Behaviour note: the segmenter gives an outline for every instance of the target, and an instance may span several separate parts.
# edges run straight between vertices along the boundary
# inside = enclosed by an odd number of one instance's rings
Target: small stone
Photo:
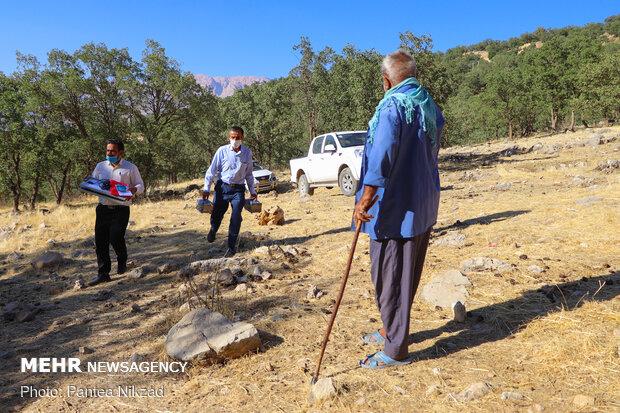
[[[75,280],[73,289],[76,290],[82,289],[86,288],[86,285],[83,279],[81,278],[77,278],[79,279]]]
[[[365,289],[360,292],[361,297],[368,299],[372,297],[369,290]]]
[[[157,270],[158,274],[167,274],[173,271],[175,269],[168,263],[159,266]]]
[[[131,271],[128,276],[132,279],[140,279],[144,277],[145,277],[146,273],[144,272],[142,267],[138,268],[137,268]]]
[[[213,277],[209,277],[209,281],[211,282],[215,282],[223,286],[233,285],[235,282],[235,278],[232,273],[232,272],[229,268],[225,268],[220,271]]]
[[[74,250],[73,252],[72,250],[71,257],[74,258],[80,258],[86,256],[90,254],[90,251],[82,250]]]
[[[591,396],[583,395],[577,395],[573,398],[572,402],[577,408],[581,409],[590,406],[594,406],[595,404],[595,398]]]
[[[32,310],[28,308],[25,308],[18,312],[16,316],[16,320],[19,322],[28,322],[34,320],[36,313],[37,315],[37,310]]]
[[[298,360],[297,360],[296,364],[298,368],[304,372],[304,373],[308,373],[309,372],[309,368],[311,361],[309,358],[302,358]]]
[[[53,238],[51,238],[46,241],[46,244],[47,242],[48,246],[53,247],[56,245],[56,240]]]
[[[590,197],[582,198],[578,200],[577,199],[574,203],[578,205],[586,205],[592,202],[602,201],[603,199],[604,198],[593,196]]]
[[[57,252],[47,251],[39,257],[31,262],[31,265],[36,269],[41,269],[58,266],[63,263],[63,255]]]
[[[539,274],[544,272],[545,271],[542,267],[535,265],[531,265],[527,267],[527,271],[534,274]]]
[[[527,411],[529,413],[541,413],[544,411],[544,407],[542,405],[538,404],[533,404],[535,405],[530,406]]]
[[[255,254],[260,255],[268,255],[269,253],[269,248],[266,246],[263,246],[256,248],[254,251]]]
[[[392,389],[397,393],[402,394],[400,395],[405,395],[406,393],[406,391],[402,388],[398,386],[394,385]]]
[[[104,301],[109,299],[112,295],[112,291],[110,290],[101,290],[99,291],[93,295],[92,300],[95,301]]]
[[[283,261],[280,265],[282,269],[288,270],[291,269],[291,266],[288,264],[284,262]]]
[[[238,284],[234,291],[240,293],[247,293],[248,289],[247,284],[243,283],[243,284]]]
[[[525,399],[524,396],[518,393],[512,392],[503,392],[501,395],[501,399],[502,401],[511,400],[523,400]]]
[[[309,403],[314,404],[320,401],[328,399],[336,395],[336,390],[333,384],[332,378],[324,378],[317,381],[312,387],[311,392],[309,396]]]
[[[264,271],[261,275],[262,280],[265,281],[272,279],[272,273],[268,271]]]
[[[359,406],[366,404],[366,399],[363,397],[359,398],[355,403],[358,407]]]
[[[284,314],[275,314],[275,315],[271,317],[271,321],[279,321],[286,318],[286,315]]]
[[[14,262],[19,260],[23,258],[24,257],[23,254],[19,253],[14,251],[9,254],[8,255],[6,259],[7,262]]]
[[[449,231],[448,234],[438,239],[433,242],[433,246],[438,246],[442,245],[449,246],[463,246],[467,235],[454,231]]]
[[[129,359],[130,363],[138,363],[144,360],[145,357],[142,355],[138,353],[133,353]]]
[[[131,305],[131,312],[134,313],[142,311],[141,307],[137,304],[135,303]]]
[[[306,298],[309,299],[318,299],[327,293],[321,291],[318,287],[314,285],[310,285],[307,294]]]
[[[237,284],[246,283],[248,282],[248,276],[246,275],[242,276],[237,276],[235,280]]]
[[[453,317],[454,321],[459,322],[464,322],[466,318],[466,307],[459,301],[457,301],[453,306]]]
[[[90,348],[84,346],[80,346],[82,347],[79,347],[79,352],[82,354],[90,354],[94,352],[94,350]]]
[[[263,271],[263,267],[257,264],[255,265],[251,265],[247,270],[247,274],[257,277],[261,276],[264,270]]]
[[[499,191],[506,191],[512,188],[512,183],[510,182],[500,182],[496,184],[495,188]]]
[[[434,385],[433,385],[429,387],[428,387],[425,393],[426,396],[428,397],[433,396],[437,396],[441,394],[441,392],[438,386]]]
[[[433,368],[432,373],[436,376],[440,376],[442,373],[441,369],[436,367],[437,368]]]
[[[491,386],[487,383],[482,382],[478,382],[471,385],[456,396],[458,400],[466,401],[470,401],[481,398],[488,394],[491,390]]]

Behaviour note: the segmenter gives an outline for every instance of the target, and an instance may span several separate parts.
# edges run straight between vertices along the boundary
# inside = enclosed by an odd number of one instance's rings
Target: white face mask
[[[235,149],[238,149],[241,145],[241,140],[230,139],[231,146]]]

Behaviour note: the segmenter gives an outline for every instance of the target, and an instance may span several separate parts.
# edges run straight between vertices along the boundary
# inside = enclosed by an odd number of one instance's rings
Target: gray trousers
[[[371,276],[375,289],[375,298],[386,334],[386,342],[383,349],[384,353],[393,359],[399,360],[405,358],[408,354],[408,341],[410,322],[410,312],[414,296],[420,281],[431,230],[412,238],[402,239],[390,239],[378,241],[371,239],[369,249],[371,264]]]

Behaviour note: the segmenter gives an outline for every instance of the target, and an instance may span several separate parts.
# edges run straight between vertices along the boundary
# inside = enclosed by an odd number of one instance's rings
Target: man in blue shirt
[[[236,253],[236,245],[242,219],[241,213],[245,202],[245,183],[247,183],[252,199],[256,201],[257,197],[254,187],[254,178],[252,173],[253,163],[251,150],[241,144],[244,137],[242,128],[234,125],[229,132],[230,144],[222,146],[216,151],[212,162],[205,175],[205,183],[203,193],[203,200],[208,199],[212,182],[217,178],[215,185],[214,205],[211,217],[211,228],[207,237],[208,242],[213,242],[221,223],[222,219],[230,204],[232,208],[228,238],[228,249],[225,255],[230,257]]]
[[[383,349],[360,361],[361,367],[374,369],[411,363],[408,353],[408,341],[411,306],[421,275],[432,226],[436,223],[439,203],[440,186],[437,160],[440,135],[445,122],[436,104],[416,79],[417,72],[414,58],[407,51],[401,50],[385,56],[382,66],[383,85],[386,92],[370,122],[362,163],[362,167],[353,219],[355,224],[361,223],[361,231],[370,235],[371,278],[375,287],[376,301],[384,327],[361,338],[364,342],[374,345],[383,345]],[[375,195],[379,199],[372,204]]]

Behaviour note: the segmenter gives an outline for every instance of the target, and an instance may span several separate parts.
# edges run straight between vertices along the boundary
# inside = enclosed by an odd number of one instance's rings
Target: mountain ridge
[[[253,76],[241,76],[223,77],[219,76],[213,77],[202,74],[194,74],[197,83],[203,87],[207,87],[211,88],[214,94],[219,97],[224,98],[233,95],[236,90],[252,84],[265,82],[271,80],[265,77]]]

